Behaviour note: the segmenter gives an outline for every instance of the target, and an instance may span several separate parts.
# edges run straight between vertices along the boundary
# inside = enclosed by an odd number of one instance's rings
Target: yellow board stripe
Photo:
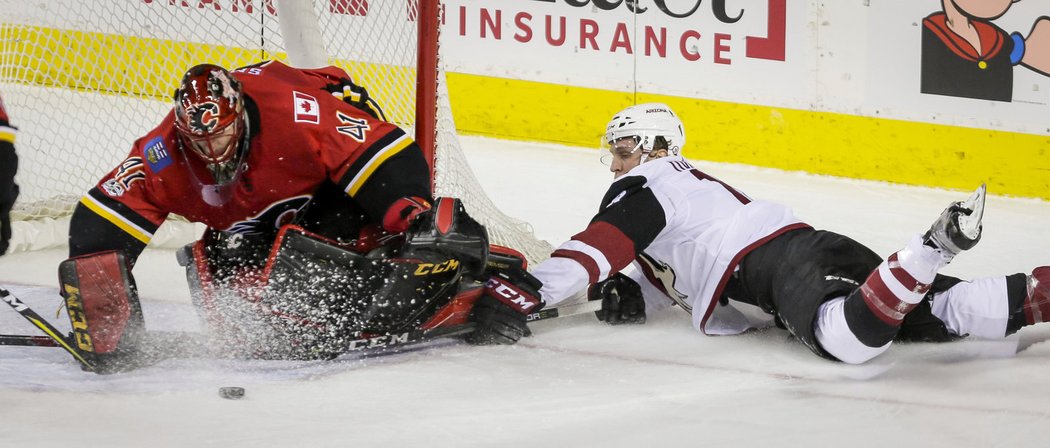
[[[80,202],[95,213],[113,224],[144,244],[148,244],[152,237],[152,233],[148,232],[97,202],[89,196],[83,196]]]
[[[595,148],[611,115],[629,105],[653,101],[665,102],[679,113],[687,129],[687,144],[682,153],[692,159],[738,163],[846,177],[969,190],[986,181],[991,193],[1050,199],[1050,137],[1045,136],[819,112],[646,94],[639,94],[449,73],[448,84],[457,128],[460,133],[519,140],[540,141]]]
[[[381,150],[372,157],[351,181],[345,191],[351,196],[355,196],[358,190],[363,186],[374,171],[388,159],[401,151],[414,142],[407,134],[402,136]]]
[[[662,101],[674,108],[686,123],[688,142],[683,155],[695,159],[738,163],[848,177],[969,190],[986,181],[992,193],[1050,199],[1050,138],[1046,136],[771,107],[647,94],[637,94],[463,74],[446,74],[457,127],[461,133],[595,148],[608,118],[624,107],[646,101]],[[285,54],[240,48],[0,23],[0,52],[7,59],[0,66],[0,78],[6,82],[107,92],[124,96],[167,100],[187,67],[207,61],[233,67],[269,59],[287,60]],[[332,61],[347,70],[379,100],[396,124],[408,122],[412,98],[399,93],[402,85],[414,85],[413,69],[344,61]],[[115,55],[104,63],[85,65],[77,55],[88,53]],[[114,84],[119,79],[134,80],[132,86]]]
[[[202,44],[192,44],[163,40],[118,35],[7,24],[0,24],[0,52],[10,59],[0,66],[0,78],[25,84],[76,89],[135,97],[168,100],[186,69],[196,64],[221,60],[231,67],[241,66],[278,56],[264,51]],[[86,64],[81,56],[87,54],[111,55],[108,59]]]

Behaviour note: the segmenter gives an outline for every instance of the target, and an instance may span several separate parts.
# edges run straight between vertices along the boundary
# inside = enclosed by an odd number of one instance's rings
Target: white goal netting
[[[171,106],[170,98],[185,68],[205,61],[233,68],[272,58],[293,64],[310,32],[319,32],[321,44],[307,39],[308,51],[320,51],[327,63],[345,68],[380,103],[388,119],[413,134],[418,126],[436,132],[435,165],[436,195],[461,197],[472,215],[488,227],[492,241],[521,251],[534,263],[547,257],[551,246],[533,237],[528,224],[505,216],[490,201],[475,178],[459,146],[440,61],[437,72],[437,123],[417,122],[416,100],[419,3],[437,0],[312,0],[314,30],[309,23],[284,23],[291,37],[283,38],[280,8],[312,2],[309,0],[0,0],[0,91],[13,123],[19,130],[16,145],[20,158],[18,181],[23,191],[13,213],[16,224],[13,250],[31,250],[65,242],[63,224],[81,195],[125,156],[134,140],[156,125]],[[171,247],[190,241],[194,232],[174,232],[170,238],[160,230],[151,244]]]

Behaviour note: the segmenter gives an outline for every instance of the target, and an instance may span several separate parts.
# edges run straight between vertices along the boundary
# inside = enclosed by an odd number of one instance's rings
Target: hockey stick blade
[[[0,298],[31,323],[43,332],[59,346],[69,353],[88,370],[94,370],[94,365],[80,354],[78,350],[74,348],[69,340],[62,335],[60,331],[12,294],[6,289],[0,288]]]

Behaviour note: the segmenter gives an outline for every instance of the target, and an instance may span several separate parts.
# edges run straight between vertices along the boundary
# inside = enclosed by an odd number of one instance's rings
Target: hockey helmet
[[[175,128],[185,147],[190,148],[194,154],[204,162],[212,173],[216,183],[225,184],[233,179],[241,155],[238,150],[246,129],[243,94],[240,83],[225,68],[211,64],[201,64],[190,68],[185,74],[175,94]]]
[[[641,149],[644,161],[656,145],[658,139],[661,139],[663,144],[671,155],[678,155],[685,142],[684,126],[679,118],[667,105],[660,103],[646,103],[629,107],[615,114],[608,124],[602,141],[603,157],[621,140],[630,138],[634,139],[633,149],[624,153],[631,154]]]

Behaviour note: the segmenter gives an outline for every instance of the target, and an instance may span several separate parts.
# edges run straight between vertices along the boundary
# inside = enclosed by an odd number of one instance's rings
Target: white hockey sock
[[[841,361],[850,364],[861,364],[873,358],[886,351],[892,343],[888,342],[878,347],[868,346],[860,340],[848,323],[845,314],[845,297],[840,297],[824,303],[819,307],[816,323],[814,330],[816,338],[821,347],[830,354]]]
[[[928,284],[932,283],[938,271],[949,263],[951,258],[946,256],[940,250],[923,244],[921,236],[915,235],[902,250],[895,254],[900,266],[919,283]]]
[[[932,314],[942,321],[951,333],[989,339],[1003,339],[1010,315],[1009,304],[1007,297],[1007,278],[1002,276],[961,282],[945,291],[936,294],[932,301]]]
[[[886,325],[899,326],[908,312],[918,304],[929,289],[938,269],[943,266],[941,255],[934,249],[923,245],[921,239],[916,235],[904,249],[892,255],[875,270],[865,281],[860,290],[867,308]]]

